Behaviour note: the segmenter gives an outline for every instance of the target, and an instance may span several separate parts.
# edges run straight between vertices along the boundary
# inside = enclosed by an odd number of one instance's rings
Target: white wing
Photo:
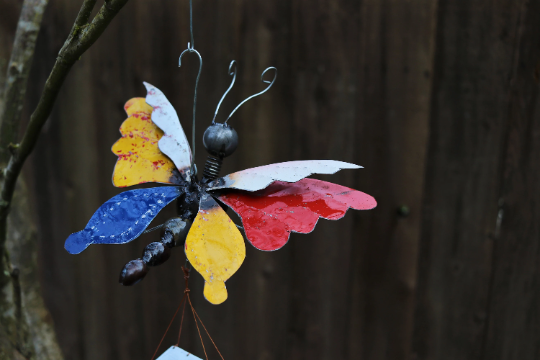
[[[164,132],[164,136],[158,141],[158,146],[161,151],[170,158],[183,176],[186,181],[190,181],[191,173],[191,150],[185,134],[180,123],[177,113],[171,104],[165,96],[159,89],[148,83],[143,82],[147,89],[146,103],[154,108],[150,119]]]
[[[257,191],[265,188],[275,181],[296,182],[313,174],[333,174],[342,169],[357,169],[363,167],[353,164],[339,161],[327,160],[312,160],[308,161],[294,161],[279,163],[248,169],[233,173],[209,183],[207,190],[214,190],[228,188],[250,191]]]

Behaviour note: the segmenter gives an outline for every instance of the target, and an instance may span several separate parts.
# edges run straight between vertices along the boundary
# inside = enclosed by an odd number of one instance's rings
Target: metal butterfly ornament
[[[332,174],[342,169],[359,169],[358,165],[331,160],[295,161],[273,164],[240,171],[221,177],[219,172],[223,159],[234,152],[238,144],[238,134],[226,121],[246,101],[268,90],[274,81],[262,81],[271,85],[263,91],[247,99],[238,106],[224,123],[213,122],[204,132],[203,143],[209,153],[201,180],[197,175],[190,147],[175,110],[163,93],[153,85],[146,83],[147,98],[133,98],[124,105],[128,116],[120,128],[122,136],[111,148],[118,158],[113,174],[113,183],[117,188],[152,182],[170,185],[125,191],[105,202],[93,215],[84,230],[71,234],[65,242],[66,251],[76,255],[92,244],[125,244],[140,236],[159,212],[170,203],[177,199],[178,217],[169,220],[162,227],[161,241],[152,243],[145,248],[141,259],[130,261],[121,271],[120,282],[124,285],[133,285],[145,276],[150,266],[159,265],[169,258],[172,246],[183,246],[189,263],[205,278],[204,295],[211,304],[220,304],[227,299],[226,282],[239,268],[247,255],[244,240],[237,226],[228,216],[225,209],[230,208],[241,218],[246,239],[259,250],[268,251],[278,250],[287,243],[291,232],[308,233],[313,230],[319,218],[334,220],[342,218],[348,209],[367,210],[376,207],[375,199],[365,193],[332,183],[308,178],[311,174]],[[236,78],[236,70],[232,71],[233,62],[228,72]],[[234,80],[219,104],[234,84]]]

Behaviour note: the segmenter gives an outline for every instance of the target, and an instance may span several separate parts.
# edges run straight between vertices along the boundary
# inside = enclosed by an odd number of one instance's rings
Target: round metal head
[[[207,128],[203,136],[203,143],[207,151],[212,155],[221,158],[231,155],[236,149],[238,145],[238,134],[233,128],[226,124],[214,123]]]

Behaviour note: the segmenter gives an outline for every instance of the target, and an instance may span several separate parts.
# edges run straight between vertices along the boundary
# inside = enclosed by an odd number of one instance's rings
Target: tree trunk
[[[20,179],[14,197],[8,222],[8,228],[7,247],[11,262],[10,268],[3,269],[2,276],[2,289],[0,301],[0,359],[62,359],[63,357],[56,339],[51,317],[42,299],[38,275],[37,252],[37,232],[31,216],[28,194],[24,181]]]
[[[28,192],[23,179],[19,179],[13,199],[10,205],[10,215],[7,220],[7,231],[5,251],[0,251],[4,257],[0,263],[0,359],[63,359],[52,325],[52,318],[46,308],[41,294],[38,273],[37,255],[38,251],[38,238],[28,199]],[[0,77],[0,166],[3,172],[10,156],[7,144],[15,143],[18,137],[20,121],[35,44],[41,25],[41,20],[47,1],[39,0],[25,1],[23,5],[13,3],[3,9],[3,14],[10,19],[18,19],[18,23],[4,23],[0,33],[0,73],[8,75]],[[11,57],[8,65],[8,57],[11,52]],[[5,71],[9,66],[9,72]]]

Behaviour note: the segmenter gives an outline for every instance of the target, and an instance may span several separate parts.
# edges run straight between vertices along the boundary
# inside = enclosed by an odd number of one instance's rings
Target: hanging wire
[[[182,270],[184,274],[185,285],[184,296],[182,299],[181,304],[183,303],[183,307],[179,333],[176,345],[177,347],[179,346],[182,330],[184,318],[186,302],[187,303],[184,298],[189,297],[190,288],[189,290],[189,282],[190,272],[191,270],[189,266],[189,262],[187,258],[186,259],[186,263],[184,267],[182,267]]]
[[[190,28],[191,42],[192,48],[194,48],[194,44],[193,27],[193,11],[192,0],[190,0]],[[189,44],[188,47],[189,49]]]
[[[168,326],[155,351],[151,360],[154,360],[158,352],[160,347],[168,332],[172,324],[178,313],[183,305],[181,322],[179,331],[178,340],[175,346],[179,346],[184,316],[185,311],[186,303],[189,303],[194,319],[198,332],[205,356],[206,360],[208,360],[208,356],[206,350],[199,326],[199,322],[205,331],[208,337],[211,341],[222,360],[224,360],[223,356],[203,323],[200,317],[194,308],[190,298],[189,280],[190,274],[190,269],[186,267],[181,267],[184,274],[185,286],[184,294],[181,301]]]
[[[273,85],[277,77],[277,68],[273,67],[267,67],[269,68],[265,69],[261,75],[261,81],[264,83],[269,84],[266,89],[260,92],[249,97],[240,103],[231,113],[225,122],[226,125],[228,123],[227,122],[237,110],[239,108],[245,103],[253,98],[258,96],[261,95],[269,90]],[[266,80],[264,80],[264,75],[270,70],[275,70],[274,78],[270,81]]]
[[[235,60],[232,60],[229,67],[228,73],[230,76],[234,76],[229,87],[222,97],[217,106],[213,120],[212,119],[212,124],[214,124],[217,115],[221,104],[227,95],[234,85],[236,79],[237,71],[237,64]]]
[[[196,81],[194,93],[193,115],[192,132],[192,164],[193,174],[196,175],[195,158],[195,137],[196,115],[197,91],[203,63],[202,58],[200,54],[194,47],[193,24],[193,11],[192,0],[190,0],[190,32],[191,42],[188,42],[187,49],[182,52],[179,58],[179,67],[181,67],[181,63],[182,57],[186,52],[192,53],[196,53],[199,59],[199,69]]]
[[[182,305],[186,303],[187,293],[184,293],[184,295],[181,301],[168,326],[156,349],[151,359],[152,360],[154,360],[160,348],[163,341],[179,311],[182,306]]]
[[[200,336],[200,332],[197,324],[197,320],[200,322],[206,333],[209,338],[220,356],[222,360],[224,360],[223,356],[219,350],[213,339],[211,337],[208,331],[204,325],[198,314],[195,310],[192,304],[188,293],[187,299],[194,315],[195,319],[195,323],[196,323],[200,338],[202,344],[202,337]],[[203,350],[204,348],[204,343],[203,345]],[[205,350],[205,354],[206,356],[206,352]]]

